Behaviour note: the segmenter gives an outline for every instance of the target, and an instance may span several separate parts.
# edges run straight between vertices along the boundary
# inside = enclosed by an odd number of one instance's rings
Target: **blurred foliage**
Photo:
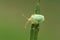
[[[29,17],[30,15],[34,13],[34,4],[33,0],[0,0],[0,40],[29,40],[29,36],[30,28],[30,24],[31,24],[30,22],[27,26],[29,26],[29,27],[26,28],[26,30],[24,29],[24,26],[27,21],[26,18],[23,17],[22,14],[25,14],[25,16]],[[41,6],[40,8],[41,8],[40,12],[41,10],[41,14],[45,16],[45,22],[39,25],[41,26],[40,29],[38,40],[60,40],[60,0],[41,0],[41,4],[40,2]],[[28,32],[24,32],[26,31],[27,31]]]

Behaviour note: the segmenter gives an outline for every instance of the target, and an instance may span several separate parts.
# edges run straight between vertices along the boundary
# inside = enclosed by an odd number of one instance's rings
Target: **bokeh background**
[[[29,16],[31,16],[34,12],[34,1],[32,0],[0,0],[0,40],[29,40],[30,35],[29,31],[30,33],[30,29],[31,23],[28,24],[26,29],[23,27],[25,27],[25,23],[27,22],[26,18],[22,16],[23,14],[27,17],[29,18]],[[41,8],[40,12],[42,13],[39,13],[45,16],[45,21],[41,24],[40,25],[40,29],[38,37],[38,40],[60,40],[60,0],[41,0],[40,3],[40,10]]]

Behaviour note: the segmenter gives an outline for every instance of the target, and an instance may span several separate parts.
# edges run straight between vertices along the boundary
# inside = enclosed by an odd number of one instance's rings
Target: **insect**
[[[33,25],[34,24],[42,23],[44,20],[44,16],[39,14],[33,14],[33,16],[32,14],[30,18],[27,18],[27,17],[23,15],[28,21],[26,22],[25,27],[25,29],[27,25],[30,21]]]
[[[44,20],[44,16],[42,15],[36,14],[34,14],[27,20],[30,21],[35,24],[42,23]]]

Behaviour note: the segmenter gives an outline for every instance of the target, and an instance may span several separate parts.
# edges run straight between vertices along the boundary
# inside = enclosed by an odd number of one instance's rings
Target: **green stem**
[[[35,8],[34,11],[35,9],[35,14],[40,14],[40,0],[35,0]]]
[[[34,40],[37,40],[38,36],[39,28],[39,24],[35,24],[36,25],[35,28],[34,32],[35,30],[34,36]]]
[[[39,30],[39,24],[32,24],[30,34],[30,40],[37,40],[37,38]]]
[[[39,24],[33,24],[31,25],[30,36],[30,40],[37,40],[38,36],[39,28]],[[35,14],[40,14],[40,7],[39,3],[40,5],[40,0],[36,0],[34,1],[35,3],[35,10],[34,8]]]

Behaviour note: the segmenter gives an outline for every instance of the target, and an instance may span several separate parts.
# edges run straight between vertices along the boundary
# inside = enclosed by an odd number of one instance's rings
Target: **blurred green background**
[[[26,18],[21,15],[23,14],[28,17],[32,15],[34,12],[34,1],[32,0],[0,0],[0,40],[29,40],[30,32],[29,34],[30,30],[31,23],[28,24],[26,29],[24,29],[25,25],[26,21],[27,22]],[[45,22],[41,24],[40,25],[40,30],[38,38],[38,40],[60,40],[60,0],[41,0],[40,5],[42,6],[40,8],[42,9],[40,10],[42,15],[46,16],[45,17]]]

